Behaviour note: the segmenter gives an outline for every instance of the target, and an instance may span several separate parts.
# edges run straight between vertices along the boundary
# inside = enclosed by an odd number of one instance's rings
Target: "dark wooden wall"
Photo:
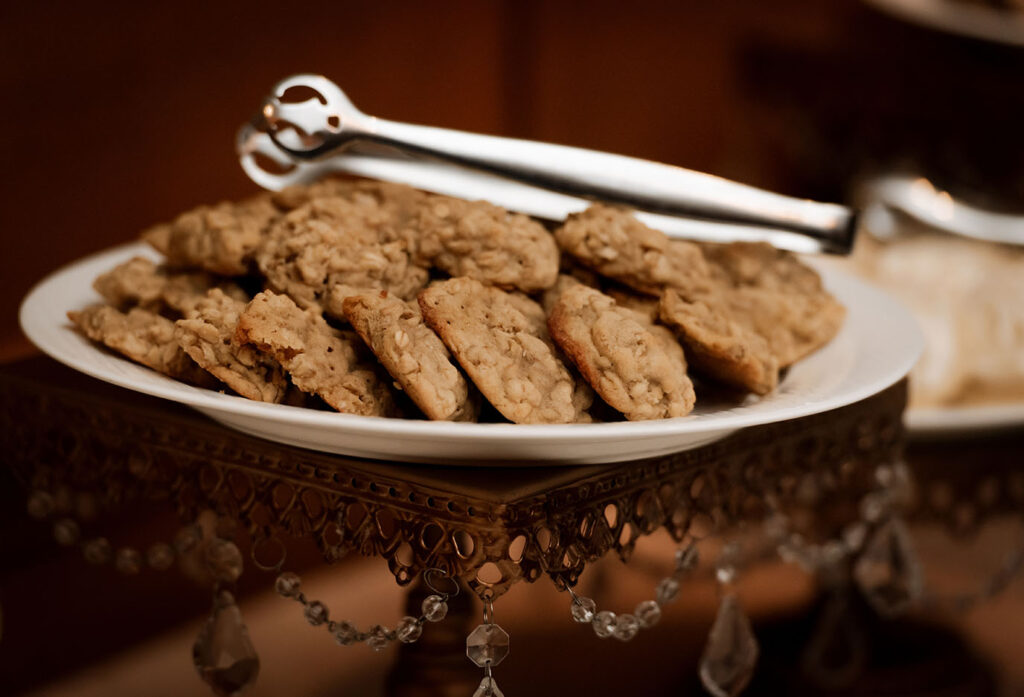
[[[517,0],[276,3],[254,0],[247,3],[175,2],[10,2],[0,8],[0,153],[4,169],[0,215],[3,292],[0,296],[0,359],[27,351],[16,325],[16,307],[31,284],[63,263],[135,236],[138,230],[193,205],[245,194],[253,189],[238,167],[232,149],[234,131],[277,79],[298,71],[320,71],[338,81],[363,110],[391,118],[600,148],[667,161],[799,194],[836,198],[863,160],[892,151],[908,131],[920,134],[921,112],[934,128],[918,150],[949,140],[941,125],[982,122],[1018,133],[1024,111],[1020,54],[928,33],[875,14],[854,0],[802,1],[548,2]],[[998,159],[1019,162],[1021,154],[992,136]],[[949,75],[959,78],[960,94],[946,88]],[[963,84],[984,95],[962,94]]]

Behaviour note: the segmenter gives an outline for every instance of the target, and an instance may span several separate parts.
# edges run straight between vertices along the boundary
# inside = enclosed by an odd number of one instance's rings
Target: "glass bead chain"
[[[394,630],[382,625],[374,625],[365,631],[360,631],[354,624],[345,620],[337,621],[330,619],[328,607],[322,601],[309,599],[301,589],[301,578],[293,572],[283,572],[275,579],[275,590],[282,597],[293,600],[303,605],[305,618],[311,626],[325,626],[338,644],[345,647],[358,643],[364,643],[375,651],[381,651],[391,642],[413,643],[421,637],[424,624],[428,622],[439,622],[446,617],[448,610],[447,600],[454,594],[442,593],[434,593],[425,598],[421,606],[422,613],[417,617],[406,616],[401,619]]]
[[[858,507],[859,519],[844,527],[837,538],[818,543],[809,542],[799,533],[791,531],[788,517],[781,510],[776,498],[772,494],[766,498],[770,513],[764,520],[764,532],[767,538],[775,544],[778,555],[784,561],[797,564],[808,572],[820,572],[834,568],[843,560],[859,553],[863,548],[873,528],[898,513],[911,497],[910,474],[903,462],[877,466],[874,475],[876,486],[861,499]]]
[[[134,575],[140,573],[145,565],[156,571],[165,571],[173,567],[177,558],[195,549],[203,540],[203,529],[197,524],[186,525],[180,529],[171,543],[160,542],[150,545],[144,553],[130,546],[119,547],[116,551],[106,537],[94,537],[82,541],[81,525],[73,518],[65,516],[54,520],[52,530],[55,541],[61,546],[70,547],[78,545],[84,558],[88,563],[99,566],[112,561],[116,570],[126,575]],[[219,537],[212,542],[217,545],[211,552],[209,561],[210,571],[217,580],[232,582],[241,574],[241,556],[233,542]],[[36,490],[30,494],[27,504],[28,515],[37,520],[45,521],[56,511],[53,496],[46,491]]]
[[[808,542],[801,534],[791,530],[790,521],[774,495],[766,497],[769,512],[762,529],[782,561],[797,564],[808,572],[817,574],[827,584],[840,587],[853,580],[866,600],[883,616],[895,616],[920,603],[924,594],[921,568],[912,547],[909,533],[899,514],[912,498],[912,485],[909,472],[903,463],[881,464],[873,472],[875,486],[863,496],[858,505],[858,519],[846,525],[836,538],[817,543]],[[817,498],[812,485],[804,494],[808,503],[817,503]]]
[[[1019,577],[1024,569],[1024,544],[1020,544],[1005,555],[999,566],[977,590],[960,593],[949,596],[939,596],[928,592],[923,599],[923,604],[930,608],[950,609],[955,611],[966,612],[980,604],[993,598],[1006,589],[1013,581]]]
[[[681,580],[690,575],[696,567],[700,556],[695,541],[691,540],[686,546],[679,549],[675,555],[675,566],[672,574],[660,580],[656,587],[654,600],[643,601],[637,605],[632,614],[617,615],[609,610],[598,611],[595,602],[590,598],[578,595],[572,588],[568,588],[571,598],[570,610],[573,621],[582,624],[590,624],[596,636],[603,639],[613,637],[624,642],[633,639],[641,629],[653,627],[660,621],[663,607],[674,601],[678,595]]]

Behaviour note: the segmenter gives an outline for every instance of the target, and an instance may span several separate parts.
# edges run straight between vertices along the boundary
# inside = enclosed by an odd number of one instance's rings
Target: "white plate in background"
[[[1024,402],[1008,402],[1004,403],[950,407],[917,407],[909,409],[905,412],[904,422],[911,437],[924,440],[959,437],[960,438],[973,433],[978,434],[1020,428],[1024,428]]]
[[[990,6],[980,3],[961,0],[864,0],[868,4],[882,11],[911,23],[956,35],[965,36],[992,42],[1024,47],[1024,12]]]

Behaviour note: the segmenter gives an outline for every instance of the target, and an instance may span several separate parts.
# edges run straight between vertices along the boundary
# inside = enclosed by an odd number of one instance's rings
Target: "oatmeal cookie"
[[[251,344],[280,363],[289,374],[296,387],[308,393],[315,393],[338,411],[363,415],[388,416],[396,413],[389,387],[378,376],[373,365],[360,361],[359,350],[353,343],[331,328],[319,314],[301,309],[287,296],[265,291],[254,298],[240,315],[236,329],[235,339],[240,344]]]
[[[594,393],[589,384],[578,375],[572,363],[568,361],[550,335],[547,319],[547,312],[542,305],[524,293],[517,291],[509,291],[505,296],[515,309],[519,310],[529,323],[530,330],[550,347],[558,359],[565,364],[574,383],[573,403],[578,406],[580,410],[585,410],[591,406],[594,400]]]
[[[661,319],[676,331],[688,351],[689,358],[694,367],[721,381],[763,395],[774,389],[778,381],[779,364],[764,338],[736,321],[724,303],[713,295],[707,295],[695,300],[685,299],[672,289],[667,289],[662,297],[660,308]]]
[[[440,337],[481,392],[501,414],[515,423],[566,423],[591,420],[584,410],[590,405],[580,403],[580,394],[567,368],[559,361],[550,345],[537,335],[533,324],[509,299],[504,291],[470,278],[461,277],[433,284],[420,293],[419,301],[425,321]]]
[[[546,342],[551,343],[547,325],[547,315],[542,305],[524,293],[517,291],[506,292],[506,297],[509,303],[522,314],[528,321],[532,331]]]
[[[641,222],[627,209],[595,203],[583,212],[570,215],[564,225],[554,232],[559,247],[578,262],[602,275],[625,284],[643,293],[657,297],[664,287],[692,289],[708,287],[709,271],[699,248],[691,242],[671,240],[662,232],[650,228]]]
[[[338,318],[344,318],[342,303],[345,296],[362,291],[383,289],[403,299],[410,299],[427,283],[428,271],[412,264],[406,243],[400,240],[380,242],[380,229],[387,221],[377,205],[358,205],[343,198],[319,198],[311,200],[282,217],[271,226],[256,254],[256,260],[270,287],[278,293],[285,293],[304,309],[326,310]]]
[[[828,343],[839,330],[845,317],[845,308],[823,287],[820,276],[791,253],[763,243],[734,243],[730,244],[702,244],[701,248],[707,259],[720,293],[736,320],[765,339],[782,367],[786,367]]]
[[[572,275],[560,273],[557,278],[555,283],[552,287],[545,290],[541,297],[541,305],[544,312],[549,314],[562,294],[568,289],[577,285],[583,285],[579,279]]]
[[[597,393],[611,406],[621,412],[630,420],[644,420],[684,416],[692,410],[695,400],[693,385],[687,376],[685,360],[679,361],[681,351],[674,353],[666,351],[664,345],[630,310],[618,307],[613,299],[598,291],[579,284],[566,290],[555,304],[549,317],[549,327],[553,338]]]
[[[479,408],[479,400],[473,393],[468,383],[454,363],[444,344],[431,329],[424,324],[418,306],[380,292],[348,296],[343,303],[344,315],[362,339],[403,390],[430,420],[475,421]]]
[[[421,208],[416,223],[417,234],[415,253],[418,260],[441,270],[454,277],[467,276],[489,285],[529,292],[542,290],[553,285],[558,274],[559,258],[557,246],[550,233],[539,223],[524,215],[510,212],[484,201],[468,201],[442,196],[431,196]]]
[[[237,203],[223,202],[213,206],[201,206],[178,216],[173,222],[156,226],[143,233],[143,238],[166,256],[171,267],[200,268],[213,273],[230,276],[245,275],[249,270],[251,257],[270,223],[280,214],[267,195],[262,195]]]
[[[627,308],[645,317],[649,323],[657,322],[659,317],[659,298],[637,293],[624,286],[614,284],[604,290],[605,294],[614,299],[617,305]]]
[[[178,380],[205,387],[216,387],[216,381],[204,371],[181,349],[174,337],[174,322],[149,310],[134,308],[124,313],[110,306],[96,305],[77,312],[69,312],[68,317],[90,339],[101,343],[134,361]]]
[[[187,317],[175,323],[175,338],[183,350],[200,366],[240,395],[252,400],[276,403],[281,402],[288,386],[288,381],[280,365],[270,357],[251,346],[238,344],[234,337],[239,317],[247,306],[246,302],[229,296],[215,287],[194,304]]]
[[[144,257],[135,257],[96,278],[92,286],[109,304],[123,310],[133,307],[139,307],[157,312],[169,310],[183,315],[212,288],[218,288],[236,300],[249,301],[249,296],[237,283],[202,272],[173,272]]]
[[[110,305],[120,309],[126,309],[136,306],[158,310],[163,301],[162,297],[167,281],[167,276],[152,260],[142,257],[135,257],[96,277],[92,286]]]
[[[383,208],[390,215],[391,223],[397,227],[409,222],[429,195],[407,185],[374,180],[329,178],[307,185],[292,186],[271,194],[272,201],[280,209],[286,211],[293,210],[315,199],[343,199],[356,204]]]

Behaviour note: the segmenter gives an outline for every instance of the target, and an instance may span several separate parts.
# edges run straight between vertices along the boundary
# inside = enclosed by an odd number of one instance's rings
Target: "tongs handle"
[[[320,76],[301,74],[280,82],[260,113],[260,126],[268,131],[275,143],[297,162],[331,157],[354,141],[372,142],[462,165],[562,193],[623,204],[658,213],[754,225],[796,232],[816,239],[826,251],[849,251],[855,231],[855,214],[844,206],[788,197],[707,174],[642,159],[567,146],[402,123],[369,116],[360,112],[334,83]],[[280,99],[291,87],[313,88],[322,98],[294,104]],[[296,126],[304,134],[300,139],[283,137],[289,126]]]
[[[777,194],[708,174],[643,159],[567,146],[395,122],[371,117],[364,138],[380,143],[518,180],[528,184],[572,195],[628,205],[637,208],[666,214],[767,226],[811,234],[844,245],[851,235],[853,213],[844,206],[798,199]]]

